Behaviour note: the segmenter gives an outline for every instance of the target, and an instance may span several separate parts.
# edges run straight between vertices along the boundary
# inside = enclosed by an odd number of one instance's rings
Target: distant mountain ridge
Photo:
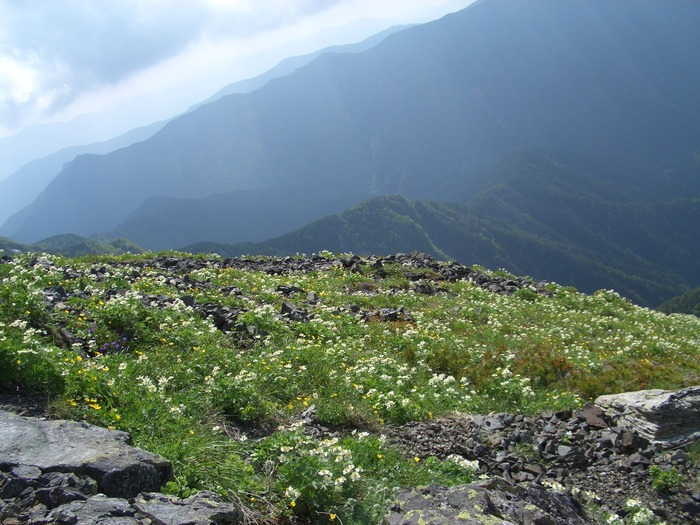
[[[294,232],[259,243],[225,244],[199,243],[185,247],[186,251],[218,253],[225,256],[249,254],[285,255],[317,252],[324,249],[340,252],[348,251],[362,255],[422,251],[440,258],[456,259],[463,264],[477,264],[574,286],[589,293],[601,288],[612,288],[641,305],[655,306],[700,283],[700,203],[700,199],[678,199],[656,202],[653,193],[657,186],[652,179],[646,189],[642,183],[630,192],[607,181],[611,167],[597,166],[594,161],[563,153],[549,155],[521,152],[502,164],[494,178],[499,181],[465,206],[444,202],[411,201],[401,196],[384,196],[363,202],[339,214],[324,218]],[[588,176],[576,173],[576,166],[586,163],[591,171]]]
[[[659,306],[659,310],[668,313],[684,313],[700,317],[700,287],[696,287],[680,296],[673,298]]]
[[[230,238],[233,242],[254,241],[263,241],[271,236],[280,235],[303,226],[320,217],[347,208],[365,196],[361,192],[347,192],[342,194],[311,192],[296,188],[275,188],[264,190],[247,190],[223,193],[199,199],[153,197],[144,202],[123,222],[110,232],[112,236],[125,237],[152,250],[160,250],[187,245],[204,239],[219,238]]]
[[[16,212],[28,205],[42,192],[67,162],[72,161],[77,155],[86,154],[104,154],[146,139],[151,136],[164,125],[164,122],[157,122],[147,126],[141,127],[107,141],[84,145],[65,148],[45,157],[30,162],[6,178],[0,180],[0,224]]]
[[[286,58],[273,68],[262,74],[250,79],[243,80],[226,86],[210,97],[191,109],[216,101],[225,96],[251,92],[263,86],[273,79],[287,76],[324,53],[358,53],[370,49],[381,42],[388,36],[396,32],[409,27],[409,25],[395,25],[354,44],[337,45],[324,48],[309,54]]]
[[[32,205],[6,223],[1,232],[23,241],[65,231],[86,234],[113,230],[151,197],[202,199],[221,193],[279,188],[371,195],[399,193],[414,199],[444,199],[465,203],[485,187],[484,173],[514,151],[538,149],[572,150],[633,166],[652,167],[674,175],[678,168],[677,157],[700,146],[700,56],[694,51],[700,47],[700,3],[688,1],[641,0],[631,3],[596,0],[483,0],[454,15],[392,34],[371,50],[353,54],[325,54],[286,77],[276,79],[248,95],[229,95],[172,121],[149,140],[104,156],[84,156],[69,165]],[[176,205],[157,220],[182,213]],[[236,224],[230,224],[231,237],[211,240],[226,241],[235,236]]]
[[[91,144],[73,146],[62,149],[52,154],[28,163],[5,179],[0,180],[0,224],[4,223],[13,214],[31,203],[59,173],[64,165],[78,156],[87,154],[103,155],[149,138],[166,124],[167,120],[158,122],[137,128],[112,139]],[[201,103],[190,108],[187,112],[192,111],[201,106],[215,101],[227,95],[248,93],[260,88],[273,79],[288,75],[323,53],[354,53],[364,51],[376,45],[389,35],[409,26],[394,26],[357,43],[327,47],[311,54],[287,58],[271,69],[261,75],[229,84]]]
[[[123,254],[127,253],[138,254],[144,252],[141,248],[127,239],[116,239],[108,241],[92,238],[86,238],[72,234],[65,234],[51,237],[33,244],[25,245],[0,236],[0,256],[6,256],[22,252],[46,253],[72,257],[90,255]]]

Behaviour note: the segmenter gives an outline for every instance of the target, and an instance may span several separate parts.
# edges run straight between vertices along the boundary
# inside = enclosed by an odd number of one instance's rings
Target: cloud
[[[10,135],[28,123],[71,119],[82,113],[101,111],[129,98],[168,89],[172,97],[180,84],[210,81],[191,90],[190,99],[181,98],[179,105],[147,118],[163,118],[170,116],[211,95],[225,84],[261,73],[286,55],[307,53],[324,46],[343,42],[338,32],[338,41],[330,41],[328,31],[315,49],[294,44],[318,31],[344,25],[363,18],[388,19],[403,23],[421,21],[422,13],[443,9],[446,4],[468,3],[472,0],[44,0],[0,0],[0,137]],[[229,77],[213,76],[216,68],[229,70]],[[262,53],[277,47],[277,54],[263,57]],[[257,70],[250,62],[259,58]],[[234,70],[240,67],[239,76],[235,77]]]
[[[187,0],[123,0],[119,1],[69,0],[42,2],[10,1],[0,1],[3,13],[2,35],[10,35],[14,46],[20,49],[30,50],[49,62],[56,59],[73,65],[82,77],[91,76],[100,81],[114,82],[133,72],[176,54],[189,44],[205,35],[216,38],[234,35],[241,37],[294,21],[294,19],[333,3],[327,2],[268,0],[208,0],[204,2]],[[10,28],[22,28],[21,31],[10,31]]]
[[[99,1],[89,0],[72,0],[29,2],[22,0],[0,0],[0,120],[7,128],[21,125],[23,120],[32,120],[65,108],[85,93],[114,86],[140,72],[189,50],[204,41],[213,42],[233,37],[241,39],[291,23],[300,18],[328,8],[336,2],[309,0],[296,1],[278,0],[120,0]]]
[[[71,98],[71,87],[70,76],[65,65],[56,60],[48,62],[35,52],[14,48],[9,48],[2,46],[0,50],[0,119],[6,127],[18,126],[27,115],[28,110],[33,115],[51,111],[67,103]]]

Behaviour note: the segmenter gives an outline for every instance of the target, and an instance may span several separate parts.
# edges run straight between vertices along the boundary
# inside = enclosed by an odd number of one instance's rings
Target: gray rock
[[[10,499],[18,496],[31,485],[31,480],[25,479],[4,473],[0,473],[0,499]]]
[[[132,505],[139,513],[151,519],[153,524],[164,525],[184,525],[235,524],[241,521],[240,511],[230,504],[220,502],[218,497],[215,493],[207,492],[201,492],[184,500],[157,493],[145,493],[136,498]]]
[[[54,509],[44,518],[36,518],[28,522],[36,525],[40,525],[52,523],[63,524],[88,525],[134,525],[147,523],[136,517],[136,511],[129,506],[128,502],[122,499],[108,497],[99,493],[83,501],[74,501]]]
[[[600,429],[607,428],[608,425],[604,418],[606,413],[599,407],[594,405],[590,406],[587,406],[578,411],[576,415],[586,421],[586,422],[591,428]]]
[[[41,477],[42,488],[37,489],[33,495],[34,499],[50,509],[75,500],[84,500],[97,493],[97,483],[92,479],[86,476],[79,477],[72,473],[49,472]]]
[[[35,525],[61,524],[82,525],[163,525],[236,524],[242,522],[240,511],[232,504],[220,502],[215,493],[203,492],[183,500],[149,491],[159,488],[172,475],[170,463],[158,456],[129,446],[129,434],[69,421],[49,421],[0,412],[0,522],[9,525],[24,523]]]
[[[615,421],[617,425],[635,430],[640,435],[652,441],[670,444],[676,444],[696,438],[700,435],[700,385],[675,391],[657,390],[648,390],[601,396],[596,399],[595,404],[602,408],[609,417]]]
[[[51,421],[34,418],[25,418],[9,412],[0,411],[0,462],[4,464],[34,466],[44,471],[72,472],[78,475],[87,475],[96,481],[101,492],[112,497],[132,497],[142,491],[156,491],[172,477],[172,468],[167,460],[154,454],[129,446],[130,437],[127,433],[105,429],[84,423],[68,421]]]
[[[495,431],[503,428],[504,426],[502,420],[497,416],[481,416],[477,415],[473,417],[476,425],[484,430],[489,431]]]
[[[293,304],[285,300],[282,305],[281,310],[279,317],[283,319],[287,319],[291,321],[296,321],[307,322],[314,316],[306,310],[297,307]]]
[[[449,488],[434,485],[405,492],[398,496],[389,513],[382,521],[382,525],[444,525],[451,524],[460,525],[591,525],[597,522],[587,515],[583,508],[568,495],[548,490],[542,486],[531,483],[511,486],[502,481],[493,480]]]
[[[686,445],[667,454],[665,446],[651,443],[635,431],[618,426],[610,426],[612,422],[599,407],[587,407],[578,411],[546,412],[537,416],[527,417],[501,414],[479,415],[455,415],[448,418],[426,422],[412,422],[389,430],[389,440],[404,449],[408,456],[445,458],[452,454],[479,461],[479,473],[489,476],[500,477],[512,484],[523,484],[556,480],[577,500],[585,504],[593,502],[591,494],[596,493],[595,503],[621,515],[625,514],[623,503],[629,498],[639,500],[669,525],[700,524],[700,516],[692,514],[694,507],[686,503],[691,500],[700,503],[700,494],[695,501],[692,485],[682,485],[677,493],[661,495],[652,488],[647,468],[652,464],[664,469],[674,468],[687,480],[697,479],[700,469],[689,457]],[[683,507],[690,511],[668,513],[664,510]],[[528,436],[523,444],[521,436]]]

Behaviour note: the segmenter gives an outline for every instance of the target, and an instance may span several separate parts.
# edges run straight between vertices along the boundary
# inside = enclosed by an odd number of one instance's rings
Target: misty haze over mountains
[[[371,48],[356,53],[324,53],[294,71],[247,93],[226,95],[172,120],[148,139],[103,155],[82,155],[69,162],[34,201],[4,222],[0,234],[25,243],[60,234],[123,236],[151,250],[193,245],[233,254],[247,250],[273,253],[333,249],[361,252],[420,249],[470,264],[499,265],[540,278],[554,279],[589,289],[611,286],[640,302],[653,305],[700,284],[700,205],[700,3],[692,0],[616,2],[602,0],[481,0],[460,12],[391,34]]]
[[[163,127],[169,120],[164,120],[131,130],[124,134],[103,142],[92,143],[84,146],[75,146],[61,149],[45,157],[31,161],[15,172],[0,181],[0,224],[4,223],[9,217],[32,202],[61,170],[64,164],[83,154],[105,154],[147,139]],[[326,48],[310,54],[284,59],[275,67],[256,77],[239,81],[224,87],[206,100],[187,110],[191,111],[202,105],[215,101],[226,95],[248,93],[263,86],[272,79],[287,75],[309,62],[324,52],[361,52],[379,43],[388,35],[400,30],[403,26],[394,26],[357,43]],[[0,157],[26,142],[36,142],[36,134],[31,134],[25,138],[13,137],[0,142]],[[88,116],[78,122],[69,123],[62,126],[46,126],[57,132],[78,126],[81,122],[90,121]],[[46,142],[51,143],[50,137]]]

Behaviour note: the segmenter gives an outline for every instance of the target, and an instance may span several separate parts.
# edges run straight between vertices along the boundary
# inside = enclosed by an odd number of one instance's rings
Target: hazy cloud
[[[198,72],[190,67],[196,62],[212,62],[218,53],[232,55],[231,46],[245,47],[246,40],[256,40],[259,49],[269,41],[279,44],[273,35],[296,25],[320,23],[331,28],[336,16],[339,26],[362,16],[382,17],[397,13],[396,20],[404,21],[400,15],[455,2],[469,3],[467,0],[287,0],[0,0],[0,137],[29,122],[47,120],[82,100],[124,96],[120,86],[127,86],[131,96],[143,76],[145,84],[153,84],[159,76],[172,85],[173,76],[196,76]],[[178,71],[175,62],[184,56],[183,68]],[[307,32],[324,28],[308,27]],[[222,86],[211,86],[212,93]]]
[[[31,116],[52,112],[68,104],[84,92],[115,84],[136,73],[185,51],[203,39],[210,41],[232,37],[241,38],[274,28],[331,6],[334,2],[323,1],[245,0],[128,0],[110,1],[76,0],[46,1],[0,0],[0,120],[7,126],[18,125],[27,113]]]

